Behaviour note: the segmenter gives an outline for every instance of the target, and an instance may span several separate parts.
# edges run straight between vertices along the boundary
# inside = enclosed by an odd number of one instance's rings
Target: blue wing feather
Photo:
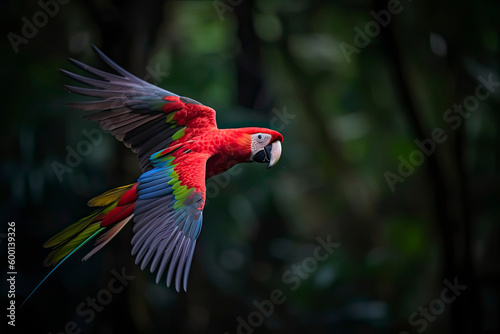
[[[178,174],[173,169],[182,168],[182,163],[176,163],[174,158],[169,155],[165,156],[160,156],[153,154],[151,159],[154,168],[141,176],[138,180],[138,198],[134,211],[134,236],[132,240],[132,255],[136,255],[136,264],[140,264],[142,270],[149,265],[152,273],[157,270],[156,281],[158,282],[166,271],[166,283],[169,287],[174,281],[177,292],[182,288],[186,291],[188,277],[196,242],[202,227],[202,214],[204,194],[198,189],[186,197],[182,196],[176,198],[174,192],[174,186],[179,186]],[[195,161],[199,161],[200,174],[204,181],[207,156],[206,154],[200,154]],[[189,168],[193,168],[192,163]]]

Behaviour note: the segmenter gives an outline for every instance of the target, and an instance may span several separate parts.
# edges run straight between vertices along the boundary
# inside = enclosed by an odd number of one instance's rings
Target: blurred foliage
[[[342,50],[343,42],[355,47],[356,27],[364,31],[374,12],[387,9],[387,1],[251,0],[235,1],[74,1],[58,5],[57,12],[16,54],[6,36],[1,51],[3,87],[2,176],[2,222],[17,222],[17,305],[49,271],[41,265],[48,252],[41,246],[49,237],[87,213],[86,200],[113,187],[131,183],[141,175],[134,155],[108,135],[59,182],[53,167],[54,162],[65,163],[68,152],[85,139],[81,131],[97,129],[96,125],[83,120],[81,112],[69,109],[66,104],[81,97],[67,94],[61,86],[69,82],[56,69],[76,70],[65,59],[71,57],[105,70],[92,51],[91,44],[99,46],[108,56],[134,74],[164,88],[216,108],[219,127],[264,126],[280,130],[285,137],[282,160],[270,171],[259,165],[245,165],[207,181],[209,191],[202,232],[193,261],[188,295],[155,283],[153,275],[139,270],[130,255],[131,225],[89,262],[80,263],[76,256],[65,263],[18,313],[16,332],[62,332],[68,321],[75,321],[83,333],[185,333],[237,333],[238,317],[246,320],[257,309],[254,302],[269,299],[273,290],[280,289],[286,298],[255,331],[293,333],[414,333],[423,328],[409,322],[410,315],[440,296],[446,279],[466,284],[468,288],[424,329],[426,333],[498,333],[500,325],[499,208],[499,90],[492,93],[455,131],[442,119],[445,111],[475,93],[479,76],[498,79],[500,48],[499,3],[491,1],[464,2],[400,1],[401,11],[348,60]],[[415,141],[430,138],[435,128],[443,128],[447,137],[403,183],[396,183],[394,193],[386,181],[387,171],[398,174],[399,156],[407,160],[417,148]],[[124,269],[136,278],[88,323],[77,312],[77,306],[106,287],[114,270]],[[329,238],[341,245],[292,290],[283,275],[313,255],[318,238]],[[23,16],[30,20],[42,9],[36,1],[8,1],[0,4],[4,37],[11,32],[21,34]]]

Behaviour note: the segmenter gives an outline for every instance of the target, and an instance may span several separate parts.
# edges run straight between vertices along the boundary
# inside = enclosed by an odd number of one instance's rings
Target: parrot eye
[[[270,135],[261,133],[259,133],[255,135],[256,141],[259,143],[266,143],[269,139]]]

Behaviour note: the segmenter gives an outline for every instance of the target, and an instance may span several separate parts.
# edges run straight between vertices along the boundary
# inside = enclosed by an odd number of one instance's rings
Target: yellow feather
[[[132,185],[132,184],[120,187],[108,191],[88,201],[88,206],[93,207],[101,207],[109,204],[113,202],[118,200],[127,190],[129,190]]]
[[[51,252],[47,257],[44,262],[44,266],[48,266],[56,264],[60,261],[70,253],[91,235],[95,233],[100,227],[100,222],[89,225],[86,229],[81,232],[75,237],[66,243]]]

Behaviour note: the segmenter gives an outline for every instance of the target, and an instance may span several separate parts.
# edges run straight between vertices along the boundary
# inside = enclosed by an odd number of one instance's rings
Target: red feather
[[[135,203],[132,203],[125,206],[117,207],[108,213],[101,223],[101,227],[109,226],[110,225],[114,223],[116,223],[129,216],[132,214],[134,209]]]
[[[118,207],[127,204],[132,203],[136,201],[138,197],[137,190],[138,182],[136,182],[132,188],[131,188],[122,196],[117,205]]]

